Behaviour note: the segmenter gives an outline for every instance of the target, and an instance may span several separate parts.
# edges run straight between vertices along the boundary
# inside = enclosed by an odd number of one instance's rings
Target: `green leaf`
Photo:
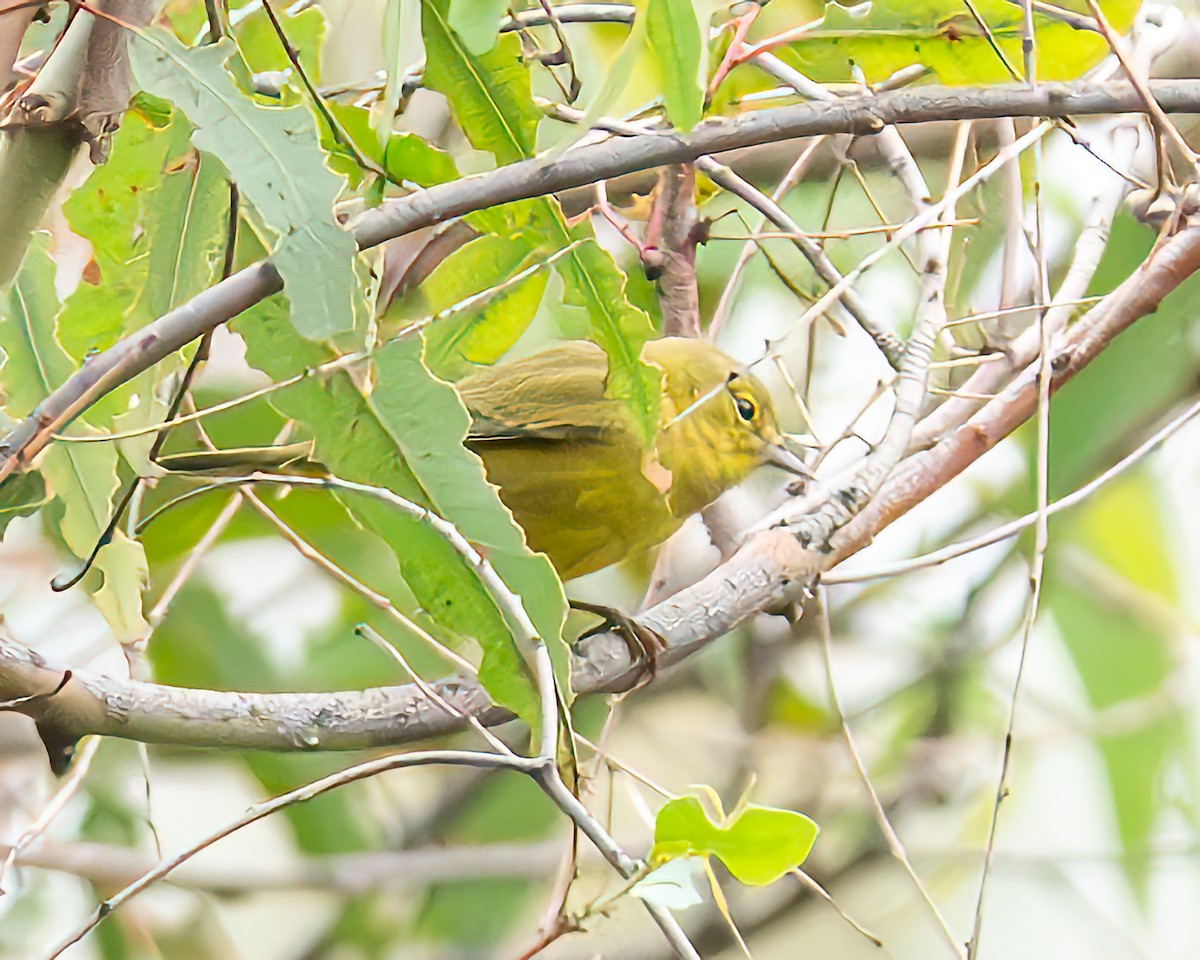
[[[259,6],[256,10],[248,4],[240,10],[233,29],[238,48],[250,71],[256,74],[273,71],[294,72],[292,65],[265,11]],[[326,15],[318,6],[308,6],[293,13],[291,7],[280,4],[273,8],[289,43],[294,49],[308,79],[315,85],[321,82],[320,55],[326,32]],[[299,76],[292,80],[298,86],[301,82]]]
[[[650,857],[651,862],[662,862],[681,857],[717,857],[741,883],[753,886],[770,884],[800,865],[808,856],[819,832],[817,824],[805,815],[789,810],[749,804],[721,823],[711,822],[698,798],[688,796],[669,801],[660,809],[656,817],[654,845]]]
[[[422,0],[422,30],[427,61],[425,80],[427,86],[447,97],[464,132],[473,147],[493,154],[499,164],[511,163],[532,156],[536,148],[536,130],[542,115],[532,100],[530,77],[521,60],[519,39],[513,35],[503,36],[488,53],[474,54],[450,25],[448,14],[448,0]]]
[[[382,146],[376,131],[371,126],[371,112],[362,107],[330,101],[325,105],[362,156],[387,171],[396,180],[410,182],[422,187],[457,179],[459,175],[451,156],[414,134],[406,132],[392,132]],[[364,173],[350,152],[333,138],[322,126],[322,145],[329,151],[331,166],[356,182]]]
[[[98,283],[82,282],[65,302],[58,320],[59,340],[76,361],[103,349],[207,288],[218,278],[224,253],[229,194],[220,165],[195,153],[189,145],[190,127],[178,112],[168,110],[165,117],[142,96],[126,113],[115,139],[109,163],[95,168],[83,185],[64,203],[63,210],[73,231],[91,242]],[[133,388],[127,388],[106,399],[102,411],[130,411]],[[144,401],[155,378],[145,378],[141,383]],[[159,379],[172,368],[170,363],[158,370]],[[141,402],[137,408],[146,412],[150,404]],[[93,423],[104,419],[92,414]]]
[[[0,306],[0,349],[7,360],[0,371],[7,402],[24,411],[29,411],[72,374],[77,366],[55,337],[55,318],[60,308],[54,286],[55,268],[47,253],[48,236],[37,234],[29,247],[21,270]],[[116,448],[108,443],[54,443],[47,449],[41,462],[41,475],[63,508],[57,531],[76,558],[88,557],[108,523],[113,495],[118,485]],[[82,585],[91,592],[119,639],[126,642],[146,627],[141,617],[141,591],[144,585],[145,560],[140,545],[119,538],[100,549],[91,573]]]
[[[507,352],[529,325],[539,307],[547,282],[547,271],[541,269],[469,307],[434,321],[426,330],[426,363],[435,374],[451,381],[464,375],[476,364],[493,364]],[[412,318],[440,313],[489,288],[498,286],[537,261],[537,252],[521,238],[487,235],[473,240],[446,258],[405,302],[389,310],[389,315],[402,310]]]
[[[1013,79],[1009,67],[1020,77],[1023,69],[1022,47],[1022,8],[1005,0],[979,0],[973,5],[988,28],[990,39],[960,0],[874,0],[856,5],[826,4],[823,21],[798,41],[781,50],[782,56],[820,83],[851,81],[854,67],[861,69],[868,82],[877,82],[909,64],[923,64],[933,71],[940,82],[951,84],[1001,82]],[[1057,19],[1035,13],[1034,22],[1039,80],[1073,80],[1109,53],[1105,39],[1092,31],[1077,30]],[[1122,33],[1130,27],[1139,4],[1131,0],[1109,0],[1100,4],[1113,26]],[[1061,6],[1090,17],[1086,3],[1069,1]]]
[[[1052,541],[1057,547],[1048,558],[1044,604],[1055,620],[1093,709],[1104,710],[1131,702],[1140,706],[1138,716],[1148,713],[1152,700],[1158,704],[1141,722],[1096,738],[1105,765],[1119,836],[1126,855],[1120,859],[1135,891],[1144,898],[1153,861],[1148,849],[1164,801],[1163,777],[1172,756],[1187,747],[1187,718],[1164,689],[1178,669],[1176,632],[1163,620],[1162,611],[1177,608],[1178,580],[1171,566],[1167,524],[1158,507],[1153,482],[1144,471],[1137,471],[1107,485],[1081,506],[1054,522]]]
[[[700,24],[692,0],[649,0],[645,12],[648,44],[659,69],[664,103],[668,117],[681,132],[688,132],[700,121],[703,110],[704,90],[702,81],[705,46]]]
[[[11,476],[0,483],[0,540],[14,518],[30,516],[37,512],[49,499],[44,482],[38,473],[23,473]]]
[[[464,649],[464,638],[472,638],[482,650],[481,675],[487,677],[489,696],[525,718],[537,718],[537,700],[532,677],[503,615],[463,558],[427,524],[408,518],[387,505],[371,498],[347,496],[341,499],[354,521],[383,540],[394,553],[407,589],[404,595],[387,594],[394,604],[406,614],[429,621],[434,633],[453,648]],[[315,439],[315,457],[339,477],[387,488],[408,499],[433,508],[433,499],[409,464],[379,409],[391,416],[395,403],[410,404],[414,415],[425,416],[445,400],[440,391],[451,389],[426,377],[427,383],[378,384],[382,396],[368,400],[348,373],[339,372],[322,381],[310,379],[274,396],[273,402],[280,412],[304,425]],[[284,321],[284,307],[275,296],[247,312],[235,327],[247,343],[247,360],[276,379],[332,358],[331,352],[297,337]],[[428,420],[440,428],[443,413]],[[461,444],[461,435],[444,440]],[[544,606],[537,615],[545,624]],[[394,399],[393,390],[400,391],[401,400]]]
[[[324,339],[353,328],[358,286],[354,269],[356,246],[352,236],[334,219],[333,208],[343,181],[326,167],[311,115],[305,107],[275,108],[261,106],[239,89],[224,65],[237,50],[231,41],[188,50],[167,32],[155,31],[142,35],[151,42],[131,43],[130,56],[136,78],[144,90],[173,101],[196,127],[191,140],[198,148],[212,153],[224,164],[246,198],[278,240],[271,259],[282,278],[292,306],[292,323],[309,339]]]
[[[463,446],[471,419],[454,388],[434,377],[424,365],[420,338],[412,337],[385,347],[374,360],[378,377],[369,403],[423,490],[426,501],[481,550],[523,605],[540,636],[548,643],[559,669],[560,684],[569,676],[568,651],[561,635],[567,606],[562,586],[547,557],[529,551],[522,531],[487,480],[481,460]],[[486,653],[479,675],[488,691],[509,681],[507,677],[494,675]]]
[[[499,31],[501,19],[508,9],[508,0],[453,0],[450,6],[448,21],[450,27],[461,39],[468,52],[475,55],[484,54],[494,47]]]

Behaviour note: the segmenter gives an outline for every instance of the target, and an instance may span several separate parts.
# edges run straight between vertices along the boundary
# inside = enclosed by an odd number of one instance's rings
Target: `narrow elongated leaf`
[[[649,0],[645,12],[648,43],[659,69],[664,102],[667,114],[677,128],[685,132],[690,131],[702,118],[704,91],[701,79],[703,57],[705,50],[701,28],[692,0]]]
[[[501,164],[532,157],[540,113],[532,101],[528,72],[520,65],[516,37],[503,37],[488,54],[473,56],[448,25],[445,0],[423,0],[423,32],[429,64],[425,83],[446,97],[471,144],[491,152]],[[584,308],[588,318],[588,337],[604,349],[609,359],[608,395],[627,402],[644,443],[649,444],[656,431],[661,380],[657,372],[640,362],[641,347],[654,331],[647,314],[630,304],[625,294],[625,278],[610,256],[593,243],[584,243],[559,260],[557,269],[564,282],[566,303]],[[517,205],[529,228],[521,234],[545,256],[591,235],[589,225],[569,229],[556,200],[544,197]],[[492,217],[484,229],[500,232]]]
[[[542,116],[532,100],[529,73],[521,61],[519,40],[513,35],[503,36],[489,52],[474,54],[450,26],[448,0],[422,0],[422,28],[427,60],[425,84],[450,99],[457,119],[472,146],[493,154],[498,163],[510,163],[532,156],[535,150],[537,126]]]
[[[987,26],[986,32],[960,0],[874,0],[859,4],[827,3],[822,22],[783,50],[783,55],[820,83],[851,80],[854,67],[861,70],[869,83],[880,80],[905,66],[918,63],[929,67],[941,82],[954,84],[1002,82],[1022,73],[1023,12],[1021,6],[1001,0],[979,0],[971,6]],[[1108,54],[1107,42],[1095,32],[1077,29],[1059,19],[1039,14],[1034,17],[1039,80],[1072,80]],[[1100,4],[1108,19],[1122,33],[1130,27],[1139,5],[1133,0],[1106,0]],[[1060,6],[1090,18],[1086,3],[1068,1]]]
[[[399,609],[426,622],[446,643],[466,653],[464,637],[477,642],[482,653],[480,672],[491,697],[524,717],[537,718],[537,701],[531,675],[504,616],[466,562],[430,526],[408,518],[386,504],[364,497],[345,497],[342,502],[356,522],[382,539],[394,553],[407,588],[404,595],[388,595]],[[323,381],[308,380],[274,396],[275,406],[310,430],[315,442],[314,458],[345,479],[384,487],[433,509],[438,491],[428,491],[407,460],[395,436],[407,434],[408,427],[398,426],[408,417],[429,417],[428,428],[445,429],[445,411],[437,412],[449,389],[426,375],[423,383],[384,383],[379,397],[366,398],[349,374],[340,372]],[[247,360],[273,377],[281,377],[331,358],[326,348],[303,341],[288,326],[278,296],[257,306],[235,327],[247,343]],[[538,587],[531,601],[541,625],[551,621],[548,587]],[[459,485],[479,481],[481,504],[496,494],[464,463],[467,474],[455,480]],[[531,554],[526,556],[530,570],[519,570],[510,585],[531,583],[538,577]],[[422,464],[421,469],[440,477],[444,465]],[[433,442],[428,437],[408,440],[421,450]],[[461,444],[462,435],[449,434],[438,443]],[[489,540],[501,536],[484,525]],[[396,410],[402,404],[412,405],[409,413]],[[460,495],[453,490],[444,492],[452,501]],[[468,523],[483,524],[468,516]]]
[[[453,387],[433,377],[422,362],[422,344],[417,336],[388,345],[376,358],[377,379],[369,404],[438,514],[453,523],[466,538],[479,547],[522,604],[541,637],[550,644],[560,669],[560,680],[566,681],[567,649],[560,638],[567,605],[560,582],[546,556],[533,554],[526,545],[523,533],[486,478],[481,460],[462,445],[470,425],[470,417]],[[487,685],[494,681],[481,670],[481,680]]]
[[[277,240],[271,259],[282,277],[292,306],[292,322],[304,336],[318,340],[352,329],[358,287],[354,270],[356,248],[353,238],[334,218],[333,209],[343,182],[326,167],[312,117],[305,107],[275,108],[261,106],[239,89],[224,66],[237,49],[228,41],[189,50],[164,31],[144,34],[147,41],[130,44],[131,64],[142,89],[176,103],[196,128],[191,142],[219,158]]]
[[[26,413],[73,373],[77,366],[55,337],[55,319],[60,307],[54,287],[55,268],[47,253],[48,237],[38,233],[28,249],[21,271],[0,304],[0,350],[7,359],[0,373],[7,404]],[[78,558],[88,557],[108,522],[113,494],[117,486],[117,452],[113,444],[57,444],[50,445],[41,462],[41,474],[63,508],[57,529],[68,549]],[[92,573],[84,582],[121,641],[130,640],[146,627],[141,614],[141,592],[145,578],[145,559],[140,545],[119,537],[99,550]]]

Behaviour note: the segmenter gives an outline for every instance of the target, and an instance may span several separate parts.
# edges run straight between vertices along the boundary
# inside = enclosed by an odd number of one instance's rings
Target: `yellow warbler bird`
[[[527,535],[530,548],[546,553],[564,581],[591,572],[666,540],[688,518],[747,477],[758,466],[770,461],[794,473],[806,474],[802,460],[784,445],[767,391],[756,379],[739,371],[739,364],[703,340],[667,338],[646,343],[641,359],[662,371],[661,411],[657,435],[649,449],[640,444],[628,405],[606,396],[607,358],[598,346],[581,340],[557,345],[527,358],[475,371],[456,385],[473,418],[466,445],[482,458],[489,477]]]

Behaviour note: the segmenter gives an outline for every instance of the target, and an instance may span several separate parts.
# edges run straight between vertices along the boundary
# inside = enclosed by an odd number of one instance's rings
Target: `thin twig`
[[[864,764],[843,710],[834,677],[832,658],[832,631],[829,619],[828,599],[823,589],[818,588],[818,617],[825,667],[827,690],[831,706],[839,722],[851,759],[868,795],[872,812],[891,853],[909,877],[934,920],[946,944],[956,958],[962,958],[963,952],[942,913],[930,895],[925,885],[911,864],[903,843],[893,828]]]

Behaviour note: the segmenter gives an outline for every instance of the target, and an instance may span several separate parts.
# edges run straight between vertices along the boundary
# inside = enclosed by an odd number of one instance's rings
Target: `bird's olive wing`
[[[575,342],[548,349],[526,359],[478,370],[456,385],[471,415],[472,423],[467,440],[482,444],[513,440],[558,442],[611,440],[630,430],[628,413],[624,405],[605,396],[606,359],[599,347],[587,342]]]

